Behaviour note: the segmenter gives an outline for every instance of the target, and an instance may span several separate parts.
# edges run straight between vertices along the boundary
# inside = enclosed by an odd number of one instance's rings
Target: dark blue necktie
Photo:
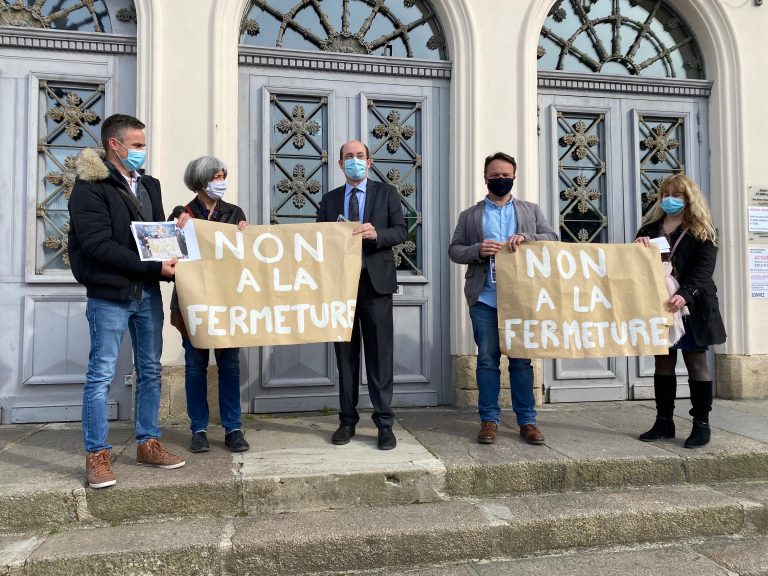
[[[357,194],[360,190],[356,188],[352,188],[351,194],[349,202],[348,213],[348,220],[352,222],[360,222],[360,218],[359,203],[358,199]]]

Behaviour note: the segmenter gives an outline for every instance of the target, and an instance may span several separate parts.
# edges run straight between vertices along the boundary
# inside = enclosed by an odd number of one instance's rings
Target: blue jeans
[[[500,381],[500,365],[501,353],[499,339],[497,309],[480,302],[469,307],[474,337],[478,350],[476,376],[478,391],[478,408],[481,422],[492,422],[499,423],[500,409],[499,403]],[[519,426],[536,423],[535,400],[533,390],[533,371],[530,359],[508,358],[512,404]]]
[[[207,371],[210,350],[195,348],[189,339],[182,337],[182,342],[185,352],[185,383],[188,415],[191,421],[190,428],[193,433],[207,430],[209,419],[209,408],[207,398]],[[226,433],[241,428],[239,348],[223,348],[214,350],[218,373],[220,419]]]
[[[142,444],[148,439],[161,437],[158,425],[158,412],[160,400],[163,314],[162,299],[159,287],[155,285],[144,290],[139,300],[115,300],[89,297],[85,313],[89,323],[91,344],[83,398],[82,422],[85,450],[90,452],[113,448],[107,443],[108,427],[108,399],[110,387],[115,375],[117,362],[122,340],[128,328],[131,336],[136,374],[135,392],[135,428],[137,443]]]

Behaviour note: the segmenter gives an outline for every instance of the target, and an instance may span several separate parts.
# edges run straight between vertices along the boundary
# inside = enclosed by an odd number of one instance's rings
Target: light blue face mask
[[[137,171],[141,169],[145,162],[146,158],[146,150],[142,150],[128,149],[125,145],[118,141],[117,141],[122,147],[128,151],[128,156],[125,158],[121,158],[121,162],[125,169],[131,171]]]
[[[344,172],[347,177],[352,180],[361,180],[365,177],[367,166],[367,160],[356,158],[351,158],[344,161]]]
[[[671,197],[666,197],[662,199],[661,206],[665,213],[671,215],[675,215],[679,213],[684,209],[685,205],[684,201],[677,198]]]
[[[226,181],[220,180],[222,181],[210,181],[205,191],[210,199],[217,200],[222,198],[227,189],[227,185]]]

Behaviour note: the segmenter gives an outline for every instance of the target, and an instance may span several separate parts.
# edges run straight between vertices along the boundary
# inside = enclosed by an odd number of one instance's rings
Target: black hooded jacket
[[[131,229],[131,222],[146,220],[140,213],[138,204],[125,179],[112,164],[103,160],[101,154],[93,149],[85,149],[76,160],[77,178],[69,201],[70,227],[68,234],[68,250],[71,268],[76,280],[85,286],[89,297],[123,300],[135,300],[140,298],[145,284],[156,284],[159,280],[171,280],[161,275],[162,262],[141,261]],[[151,221],[158,222],[165,221],[159,180],[147,175],[141,175],[140,182],[147,189],[151,202]]]

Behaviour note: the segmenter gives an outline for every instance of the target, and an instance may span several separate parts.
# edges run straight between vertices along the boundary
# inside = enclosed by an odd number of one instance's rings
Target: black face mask
[[[487,187],[490,193],[501,198],[507,195],[512,190],[514,182],[514,178],[508,178],[501,177],[487,180]]]

